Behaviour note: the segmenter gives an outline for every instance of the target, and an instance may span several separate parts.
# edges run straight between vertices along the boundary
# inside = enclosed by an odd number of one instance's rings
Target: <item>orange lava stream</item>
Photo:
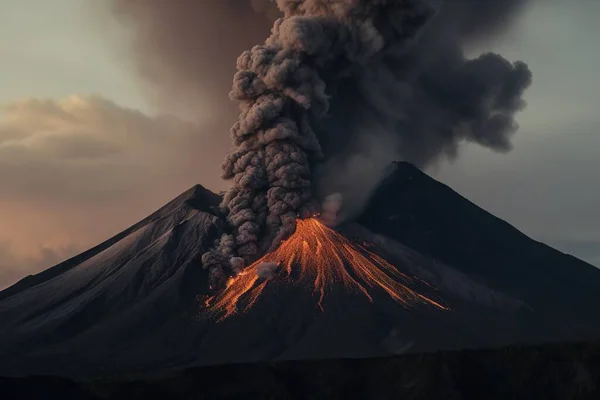
[[[400,272],[392,265],[366,248],[369,244],[363,246],[355,244],[337,232],[329,228],[314,218],[297,220],[296,232],[286,240],[274,251],[266,255],[249,266],[235,278],[230,278],[225,289],[205,302],[206,306],[213,312],[224,312],[221,320],[236,313],[243,297],[246,304],[244,312],[253,306],[269,281],[260,279],[257,274],[258,266],[264,262],[274,262],[278,264],[278,275],[273,279],[279,279],[283,274],[285,279],[290,279],[295,265],[300,267],[299,276],[294,278],[295,282],[311,282],[314,293],[318,295],[318,305],[323,311],[323,301],[328,288],[341,283],[347,290],[366,296],[369,301],[373,301],[368,289],[377,287],[384,290],[392,299],[406,307],[418,303],[424,303],[447,311],[445,306],[414,291],[406,286],[418,278],[412,278]]]

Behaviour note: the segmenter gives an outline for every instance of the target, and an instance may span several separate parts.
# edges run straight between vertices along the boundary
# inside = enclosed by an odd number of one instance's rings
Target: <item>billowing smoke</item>
[[[471,141],[497,151],[509,151],[511,135],[518,129],[513,115],[524,106],[522,95],[531,82],[531,73],[525,63],[508,61],[497,54],[487,53],[473,59],[465,58],[465,48],[501,32],[518,14],[526,0],[481,1],[477,0],[276,0],[283,17],[275,22],[271,35],[264,44],[243,53],[239,58],[231,97],[240,102],[241,116],[231,130],[234,146],[223,167],[223,178],[232,180],[232,187],[225,195],[222,208],[232,229],[203,259],[204,266],[210,268],[211,280],[216,284],[240,268],[239,256],[248,263],[294,230],[296,216],[315,212],[314,198],[337,190],[344,195],[344,206],[353,203],[353,193],[367,193],[389,159],[370,163],[373,158],[365,149],[386,147],[386,155],[425,167],[444,157],[455,158],[460,142]],[[240,13],[243,8],[267,9],[264,1],[180,2],[130,2],[126,0],[115,0],[139,26],[139,48],[150,47],[154,52],[142,51],[140,60],[151,58],[156,83],[175,98],[168,104],[181,104],[193,88],[199,93],[213,92],[210,87],[213,77],[222,78],[217,61],[211,58],[220,52],[213,35],[197,35],[191,30],[207,24],[181,24],[197,17],[210,24],[213,3],[223,4],[215,9],[224,15],[231,13],[235,21],[217,26],[220,36],[242,41],[261,31],[255,15],[247,14],[247,19],[257,23],[250,27]],[[359,179],[338,179],[354,169],[355,158],[369,166],[369,173],[361,174]],[[194,74],[193,63],[213,63],[214,75]],[[212,109],[221,107],[219,95],[202,102]],[[132,13],[136,3],[145,3],[146,13]],[[170,8],[181,10],[187,2],[190,8],[187,13],[175,15]],[[208,48],[206,52],[194,52],[186,43]],[[153,34],[167,35],[172,41],[157,41]],[[209,3],[202,15],[195,15],[193,10]],[[364,146],[364,143],[378,143],[382,146]],[[270,20],[261,14],[265,25]],[[335,186],[343,180],[344,187]]]
[[[477,143],[495,151],[504,152],[511,149],[511,136],[519,129],[513,117],[525,104],[521,95],[531,83],[532,75],[526,64],[519,61],[512,63],[495,53],[486,53],[472,59],[466,58],[464,51],[502,32],[520,13],[528,1],[522,0],[492,1],[470,0],[431,0],[437,11],[410,47],[391,45],[385,47],[367,67],[355,69],[352,75],[337,82],[329,113],[314,126],[326,158],[325,163],[319,166],[316,188],[318,196],[339,190],[344,196],[344,211],[351,216],[359,212],[392,159],[408,161],[423,169],[444,158],[453,159],[458,155],[459,146],[465,141]]]
[[[332,227],[338,224],[341,220],[341,216],[339,213],[342,207],[343,203],[343,196],[339,193],[336,193],[326,196],[321,207],[321,211],[320,216],[322,221],[328,226]]]
[[[233,179],[233,184],[224,197],[222,207],[234,232],[235,252],[249,262],[294,231],[296,218],[314,212],[311,165],[324,157],[314,129],[315,122],[324,118],[329,110],[331,94],[327,93],[328,87],[336,88],[336,83],[345,76],[352,75],[354,69],[366,67],[388,45],[405,47],[432,14],[430,8],[411,1],[350,1],[346,2],[281,0],[276,3],[285,16],[276,21],[271,35],[264,44],[243,53],[238,59],[231,98],[239,101],[242,112],[231,132],[235,148],[223,164],[223,179]],[[204,267],[222,272],[211,272],[211,278],[222,280],[231,267],[229,263],[233,250],[224,246],[222,240],[213,250],[203,256]]]
[[[241,103],[241,116],[231,131],[235,148],[223,164],[223,178],[234,180],[223,201],[222,207],[234,231],[235,251],[248,262],[294,230],[296,217],[311,212],[313,165],[327,155],[334,157],[344,153],[356,138],[374,126],[387,134],[393,132],[400,156],[423,166],[443,154],[454,156],[459,141],[470,140],[498,150],[509,150],[509,135],[517,129],[512,115],[524,105],[520,95],[531,82],[531,74],[524,63],[513,64],[494,54],[485,54],[473,60],[466,60],[459,46],[439,37],[435,27],[428,29],[428,22],[435,24],[434,9],[421,0],[351,0],[343,1],[307,0],[303,1],[277,0],[284,17],[276,21],[271,34],[264,45],[256,46],[239,57],[231,97]],[[230,251],[219,246],[203,258],[205,266],[225,272]],[[477,31],[477,24],[455,26],[443,20],[438,20],[454,38],[467,37]],[[460,1],[466,13],[456,15],[455,19],[463,18],[474,4]],[[431,53],[422,53],[421,46],[429,48]]]
[[[278,267],[278,264],[273,262],[261,262],[257,267],[256,273],[259,278],[268,280],[273,279],[276,275]]]

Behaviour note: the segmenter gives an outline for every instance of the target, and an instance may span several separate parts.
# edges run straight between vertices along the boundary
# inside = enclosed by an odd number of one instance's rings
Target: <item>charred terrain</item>
[[[598,342],[524,347],[518,346],[496,349],[416,354],[382,358],[331,360],[286,361],[190,368],[147,378],[125,377],[79,382],[57,377],[0,378],[0,387],[4,399],[25,399],[58,398],[69,400],[202,399],[239,399],[376,398],[477,400],[481,399],[550,400],[577,399],[597,399],[600,395],[600,347]]]
[[[596,308],[600,279],[599,269],[534,241],[407,163],[397,163],[373,196],[359,220],[332,230],[314,219],[300,220],[295,234],[228,284],[224,290],[210,290],[207,271],[201,267],[200,256],[221,233],[222,222],[216,210],[220,197],[197,185],[139,223],[90,250],[0,292],[0,374],[4,376],[57,375],[79,379],[160,374],[173,369],[234,363],[312,359],[364,358],[437,351],[589,340],[600,338],[600,324]],[[263,260],[277,265],[266,275],[256,269]]]

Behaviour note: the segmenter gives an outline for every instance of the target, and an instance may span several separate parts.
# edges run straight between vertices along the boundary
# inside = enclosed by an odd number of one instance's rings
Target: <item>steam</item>
[[[395,146],[395,136],[391,133],[383,131],[378,131],[378,122],[374,120],[372,125],[368,131],[354,133],[358,135],[356,151],[348,151],[329,158],[316,167],[315,193],[319,199],[324,194],[335,192],[343,199],[343,204],[340,200],[340,210],[341,216],[337,217],[338,220],[344,220],[351,219],[359,215],[379,182],[384,178],[386,169],[390,167],[390,160],[397,160],[401,158]]]
[[[511,150],[511,136],[518,128],[513,115],[525,106],[522,95],[531,82],[531,73],[524,62],[509,62],[498,54],[488,53],[467,60],[464,48],[498,34],[518,15],[526,0],[481,1],[474,0],[276,0],[282,17],[275,22],[267,42],[246,51],[238,59],[231,98],[240,102],[241,115],[231,130],[234,147],[223,166],[223,177],[233,182],[221,206],[232,229],[203,256],[203,265],[210,270],[212,285],[217,285],[255,259],[294,231],[296,217],[312,215],[317,211],[315,200],[336,191],[344,197],[344,216],[357,213],[386,166],[393,158],[407,161],[424,168],[443,158],[456,158],[459,144],[467,140],[501,152]],[[133,2],[126,0],[113,0],[115,11],[125,23],[134,23],[138,35],[133,55],[142,75],[163,107],[184,109],[189,116],[200,110],[217,117],[218,123],[228,120],[229,105],[221,101],[222,85],[228,72],[228,54],[260,36],[275,13],[265,0],[204,2]],[[213,25],[222,42],[233,43],[223,50],[207,29]],[[224,146],[220,135],[207,139],[219,149]]]
[[[278,264],[274,262],[261,262],[257,267],[256,273],[259,278],[268,280],[273,279],[276,275],[277,270],[278,268]]]
[[[343,201],[343,196],[339,193],[335,193],[328,196],[326,196],[321,208],[321,212],[320,216],[325,225],[332,227],[336,225],[340,222],[340,216],[338,214],[342,207]]]
[[[244,259],[240,257],[232,257],[230,260],[230,264],[234,275],[238,275],[243,269],[245,265]]]

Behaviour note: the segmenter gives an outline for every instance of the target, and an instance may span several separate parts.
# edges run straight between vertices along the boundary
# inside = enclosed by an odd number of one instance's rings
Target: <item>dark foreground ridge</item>
[[[461,400],[500,399],[529,400],[600,399],[600,342],[529,347],[510,347],[502,349],[418,354],[384,358],[333,360],[295,361],[228,365],[187,369],[145,379],[125,377],[76,383],[63,378],[39,377],[0,379],[0,391],[4,400],[49,398],[64,399],[130,400],[141,399],[295,399],[318,398],[344,399],[363,398],[396,398],[406,400],[446,399]]]
[[[291,360],[367,358],[520,345],[600,340],[600,320],[597,309],[600,290],[600,270],[531,239],[407,163],[396,163],[357,221],[338,228],[336,233],[355,243],[369,243],[374,254],[386,260],[398,273],[425,284],[412,288],[428,298],[439,299],[450,311],[425,306],[408,310],[376,288],[369,292],[373,300],[350,291],[339,279],[328,284],[322,301],[312,285],[279,276],[256,284],[264,288],[249,311],[240,310],[217,324],[205,300],[212,294],[200,258],[220,236],[225,225],[217,210],[219,196],[197,185],[139,223],[99,245],[38,275],[28,277],[0,293],[0,376],[58,375],[83,380],[129,375],[145,376],[178,369],[245,363],[280,362]],[[304,264],[290,267],[300,270]]]

